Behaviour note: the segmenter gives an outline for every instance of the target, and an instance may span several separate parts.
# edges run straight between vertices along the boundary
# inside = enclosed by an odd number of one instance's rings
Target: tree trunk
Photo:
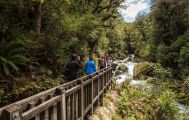
[[[35,21],[34,25],[35,23],[34,27],[34,31],[38,34],[40,34],[41,28],[41,21],[42,17],[41,13],[42,9],[42,3],[40,2],[36,2],[35,7]]]

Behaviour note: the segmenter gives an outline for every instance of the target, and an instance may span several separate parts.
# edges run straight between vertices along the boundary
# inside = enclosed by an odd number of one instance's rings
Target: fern
[[[28,60],[28,58],[26,58],[26,49],[19,43],[14,42],[10,42],[2,41],[0,44],[0,71],[2,74],[9,75],[13,72],[19,71],[19,69],[18,65],[24,65]]]

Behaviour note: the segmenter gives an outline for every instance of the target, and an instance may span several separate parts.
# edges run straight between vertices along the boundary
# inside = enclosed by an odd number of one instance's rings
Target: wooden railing
[[[82,120],[87,119],[87,115],[89,115],[93,114],[94,108],[95,107],[101,104],[102,100],[103,100],[104,94],[107,90],[111,88],[112,82],[112,71],[111,67],[109,67],[101,70],[91,75],[83,77],[73,81],[64,84],[43,92],[17,102],[9,105],[2,108],[0,108],[0,120]]]

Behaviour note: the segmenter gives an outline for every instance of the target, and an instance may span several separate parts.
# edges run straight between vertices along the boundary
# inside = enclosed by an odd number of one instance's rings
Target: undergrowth
[[[179,112],[179,110],[177,107],[176,95],[175,94],[172,90],[167,87],[166,88],[167,84],[163,84],[158,86],[151,86],[152,88],[147,87],[149,86],[130,86],[128,81],[122,85],[119,89],[118,91],[119,95],[119,99],[118,106],[117,115],[114,116],[114,120],[163,120],[188,120],[187,116],[185,116]]]

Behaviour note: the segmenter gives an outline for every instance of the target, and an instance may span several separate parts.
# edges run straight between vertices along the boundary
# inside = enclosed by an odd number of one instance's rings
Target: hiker
[[[104,57],[101,57],[99,61],[99,68],[101,69],[105,68],[105,61]]]
[[[92,56],[91,55],[85,66],[85,74],[88,75],[89,75],[96,72],[96,66],[94,61],[93,60]]]
[[[106,67],[107,67],[111,66],[112,60],[111,56],[112,55],[108,54],[106,56]]]
[[[80,60],[80,56],[76,55],[78,54],[74,54],[71,56],[71,60],[67,63],[66,68],[64,72],[64,74],[67,80],[70,81],[77,79],[77,77],[79,69],[83,68],[82,67],[81,61]]]

